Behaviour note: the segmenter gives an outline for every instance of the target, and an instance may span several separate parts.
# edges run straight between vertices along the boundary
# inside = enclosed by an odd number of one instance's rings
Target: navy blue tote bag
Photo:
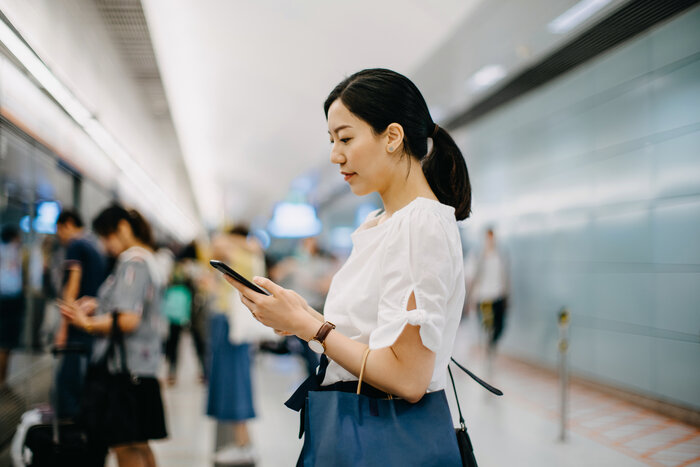
[[[364,395],[337,391],[310,391],[307,399],[305,414],[307,426],[302,454],[304,467],[353,467],[420,466],[461,467],[462,463],[449,409],[444,390],[425,394],[418,403],[412,404],[402,399],[376,399]]]
[[[337,391],[325,391],[309,390],[306,394],[303,413],[305,430],[304,443],[299,464],[305,467],[367,467],[420,466],[461,467],[462,462],[449,408],[444,390],[426,394],[415,404],[399,399],[384,399],[371,397],[361,394],[361,390],[364,368],[369,349],[364,354],[356,393]]]

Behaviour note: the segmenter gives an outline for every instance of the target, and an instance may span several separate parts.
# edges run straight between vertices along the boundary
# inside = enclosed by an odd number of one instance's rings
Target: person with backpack
[[[165,354],[168,365],[168,384],[172,386],[176,383],[178,352],[180,338],[182,331],[191,321],[194,291],[194,286],[191,280],[187,277],[185,265],[183,259],[178,259],[174,267],[170,283],[164,294],[162,312],[168,322],[168,337],[165,343]]]

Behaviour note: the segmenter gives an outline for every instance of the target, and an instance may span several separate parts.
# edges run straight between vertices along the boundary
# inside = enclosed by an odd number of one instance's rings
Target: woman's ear
[[[396,123],[391,123],[384,132],[387,139],[386,146],[385,150],[389,153],[393,153],[397,151],[401,146],[403,142],[404,134],[403,128],[400,124]]]
[[[118,221],[117,228],[116,232],[119,237],[120,238],[124,238],[133,235],[132,229],[131,226],[127,220],[123,219],[122,219]]]

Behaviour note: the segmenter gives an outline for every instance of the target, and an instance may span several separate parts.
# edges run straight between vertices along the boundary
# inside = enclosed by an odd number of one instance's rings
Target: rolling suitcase
[[[52,396],[54,411],[38,409],[34,409],[25,413],[13,439],[11,450],[14,467],[103,467],[107,451],[106,447],[91,442],[87,434],[77,423],[70,421],[59,421],[55,415],[56,404],[58,399],[55,395],[58,391],[52,391]],[[54,349],[53,353],[56,357],[69,353],[86,353],[83,347],[67,347],[62,349]]]

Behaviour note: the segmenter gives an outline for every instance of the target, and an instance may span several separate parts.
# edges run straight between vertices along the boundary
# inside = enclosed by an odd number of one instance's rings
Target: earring
[[[390,146],[389,149],[390,153],[391,152],[394,150],[393,146]]]

